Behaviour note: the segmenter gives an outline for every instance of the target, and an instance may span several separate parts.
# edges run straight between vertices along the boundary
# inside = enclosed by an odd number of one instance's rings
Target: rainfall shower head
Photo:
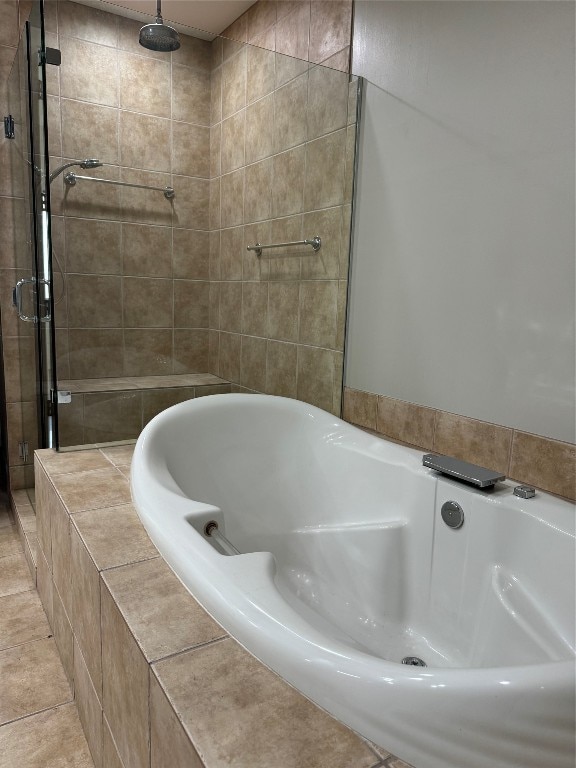
[[[66,169],[73,166],[78,166],[84,169],[96,168],[101,166],[104,164],[97,159],[92,159],[88,158],[81,161],[72,161],[62,165],[49,175],[49,181],[50,184]]]
[[[161,0],[157,0],[157,11],[155,23],[146,25],[140,29],[139,38],[139,43],[147,49],[160,52],[169,52],[177,50],[180,46],[179,36],[177,31],[171,27],[164,24],[161,13]]]

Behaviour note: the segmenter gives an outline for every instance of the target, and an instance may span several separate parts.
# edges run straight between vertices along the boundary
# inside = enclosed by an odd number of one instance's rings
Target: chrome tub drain
[[[423,660],[418,657],[414,656],[407,656],[402,659],[401,663],[405,665],[409,665],[421,667],[425,667],[428,665]]]

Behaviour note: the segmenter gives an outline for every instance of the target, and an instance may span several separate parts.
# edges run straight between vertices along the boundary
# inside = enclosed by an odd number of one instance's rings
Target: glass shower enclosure
[[[51,257],[51,219],[50,214],[46,84],[47,68],[54,59],[45,44],[43,3],[34,2],[22,35],[9,81],[8,94],[9,115],[5,121],[5,134],[12,142],[10,156],[11,172],[14,188],[13,209],[15,240],[14,284],[12,288],[12,299],[16,313],[9,333],[14,335],[10,340],[19,359],[19,370],[15,372],[7,399],[9,430],[19,422],[18,455],[10,456],[10,465],[21,465],[28,476],[32,474],[33,450],[37,447],[56,446],[57,416],[53,401],[56,386]],[[15,454],[15,442],[12,438],[10,449]],[[25,481],[33,485],[32,476]]]

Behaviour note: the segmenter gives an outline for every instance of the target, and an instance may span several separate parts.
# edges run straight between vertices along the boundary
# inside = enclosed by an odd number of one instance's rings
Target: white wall
[[[356,2],[353,72],[368,79],[362,129],[345,385],[349,386],[567,441],[575,442],[574,47],[574,4],[570,2],[383,2]]]

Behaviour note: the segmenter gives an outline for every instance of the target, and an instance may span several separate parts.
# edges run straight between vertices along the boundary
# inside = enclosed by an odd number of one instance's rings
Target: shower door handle
[[[39,320],[36,315],[32,316],[25,315],[23,312],[22,297],[22,288],[26,285],[36,285],[36,278],[23,278],[17,282],[16,286],[13,289],[13,296],[12,298],[14,306],[20,319],[25,322],[31,322],[35,323]]]
[[[12,301],[20,319],[25,322],[38,323],[38,315],[29,316],[24,314],[23,309],[22,289],[26,285],[31,285],[35,286],[40,285],[44,285],[46,294],[43,298],[43,302],[46,307],[46,313],[39,319],[43,322],[47,322],[51,320],[50,307],[50,282],[44,279],[37,281],[36,278],[24,278],[19,280],[13,290]]]

